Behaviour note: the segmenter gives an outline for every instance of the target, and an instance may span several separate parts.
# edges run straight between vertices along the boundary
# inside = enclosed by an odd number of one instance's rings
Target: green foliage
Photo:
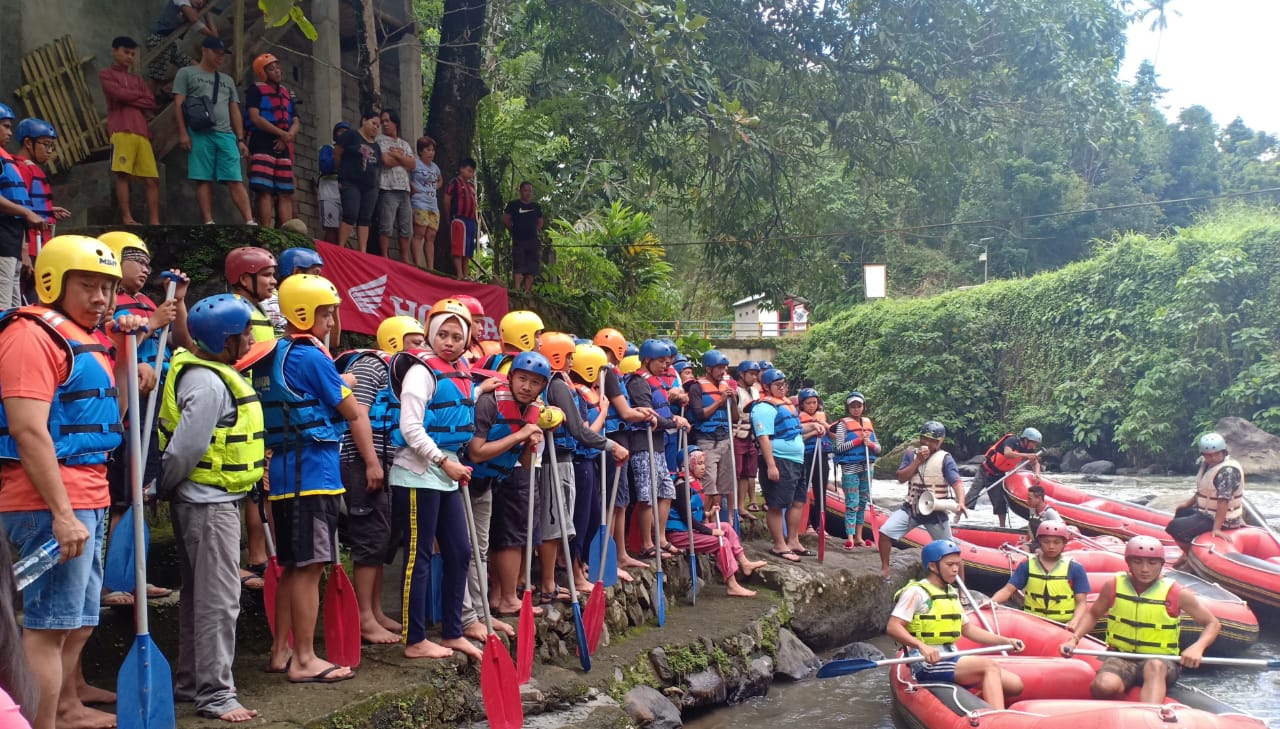
[[[308,40],[314,41],[319,37],[315,27],[306,16],[298,0],[258,0],[258,8],[262,11],[269,26],[279,27],[291,22],[295,23]]]
[[[1102,244],[1094,257],[1054,272],[916,300],[892,299],[857,306],[816,327],[802,340],[781,340],[777,363],[797,378],[811,377],[824,394],[860,389],[869,397],[869,409],[889,445],[912,438],[923,419],[941,419],[958,451],[973,454],[1000,434],[1033,425],[1044,431],[1047,445],[1084,444],[1096,455],[1108,455],[1138,464],[1187,465],[1191,440],[1222,416],[1239,415],[1273,432],[1280,432],[1280,210],[1240,207],[1220,211],[1171,236],[1124,235]]]

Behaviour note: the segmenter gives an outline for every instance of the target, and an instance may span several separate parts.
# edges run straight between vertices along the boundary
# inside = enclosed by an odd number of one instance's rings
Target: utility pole
[[[988,248],[989,241],[994,240],[994,237],[985,237],[979,240],[979,244],[968,244],[970,247],[981,248],[982,251],[978,259],[984,263],[984,276],[983,283],[986,284],[988,280],[989,269]]]

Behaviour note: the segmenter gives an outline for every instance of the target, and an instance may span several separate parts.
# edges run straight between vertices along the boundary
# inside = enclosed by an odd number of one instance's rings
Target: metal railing
[[[771,322],[767,321],[745,322],[736,322],[732,320],[669,320],[651,322],[655,330],[657,336],[674,337],[693,334],[711,340],[769,338],[803,333],[809,326],[808,322]]]

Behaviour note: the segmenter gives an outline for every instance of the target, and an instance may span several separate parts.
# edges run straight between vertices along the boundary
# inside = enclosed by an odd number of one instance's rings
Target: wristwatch
[[[442,452],[432,459],[432,463],[437,466],[442,466],[447,459],[447,455]]]

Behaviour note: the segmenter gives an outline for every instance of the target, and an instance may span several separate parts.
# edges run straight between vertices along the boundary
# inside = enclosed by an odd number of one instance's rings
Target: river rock
[[[1260,429],[1247,420],[1237,417],[1226,417],[1219,420],[1216,425],[1216,431],[1222,435],[1228,444],[1230,455],[1240,462],[1246,474],[1246,479],[1256,479],[1271,480],[1280,479],[1280,438]]]
[[[751,660],[748,669],[736,686],[731,687],[726,701],[730,704],[737,704],[754,697],[767,695],[774,675],[774,664],[772,659],[766,655]]]
[[[629,690],[623,700],[623,707],[629,716],[637,722],[642,729],[681,729],[683,725],[679,711],[675,705],[659,691],[647,685],[638,685]]]
[[[957,466],[957,470],[962,477],[972,478],[977,475],[978,470],[980,466],[972,464],[966,463]]]
[[[856,642],[847,645],[837,650],[832,657],[833,660],[861,659],[874,661],[878,661],[885,658],[884,653],[872,643],[864,642]]]
[[[664,683],[671,683],[674,678],[674,673],[671,668],[664,649],[661,647],[656,647],[650,651],[649,658],[656,677]]]
[[[799,639],[796,635],[786,628],[781,628],[778,632],[778,640],[775,658],[775,675],[795,681],[799,681],[806,678],[821,665],[821,661],[812,650]]]
[[[1107,460],[1095,460],[1087,463],[1080,467],[1080,472],[1089,475],[1104,475],[1114,473],[1115,469],[1115,464]]]
[[[1063,472],[1076,472],[1080,470],[1083,465],[1093,460],[1091,455],[1084,448],[1076,448],[1064,453],[1060,459],[1059,466]]]
[[[725,679],[716,670],[706,669],[685,677],[686,691],[683,703],[684,708],[710,707],[724,704],[728,696],[728,689]]]
[[[962,465],[975,465],[973,466],[981,465],[985,459],[985,453],[980,453],[972,456],[964,461]]]

